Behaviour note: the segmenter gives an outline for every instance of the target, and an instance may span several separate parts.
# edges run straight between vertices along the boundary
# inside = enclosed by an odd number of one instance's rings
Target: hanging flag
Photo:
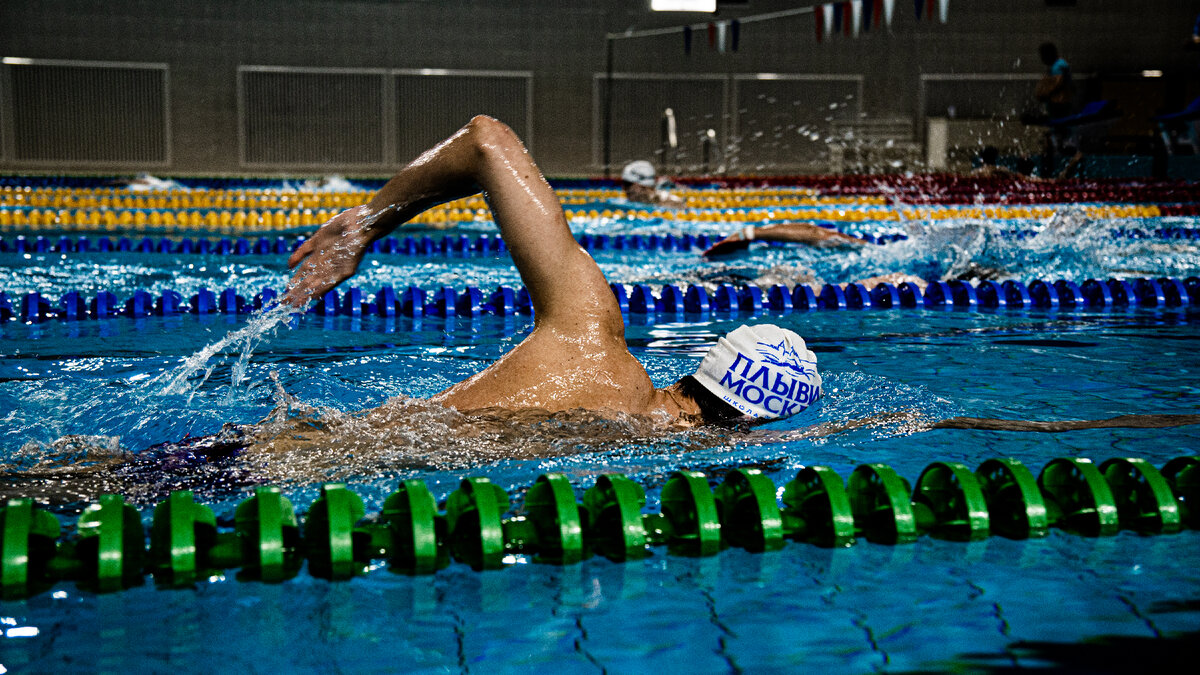
[[[821,43],[823,40],[824,9],[823,5],[814,5],[814,16],[815,34],[817,42]]]
[[[832,33],[841,32],[843,19],[843,6],[841,2],[832,3],[832,13],[833,17],[832,22]],[[831,5],[827,5],[828,8]]]
[[[862,0],[853,0],[850,2],[852,33],[853,37],[857,38],[860,34],[862,23],[862,16],[863,4]]]
[[[716,44],[716,27],[714,23],[710,22],[707,25],[708,42],[710,49],[715,48]]]
[[[894,12],[894,6],[895,0],[882,0],[883,15],[886,25],[889,29],[891,28]]]
[[[690,55],[692,46],[692,30],[691,26],[684,26],[683,31],[684,47],[685,55]]]
[[[875,5],[878,0],[866,0],[859,3],[861,18],[860,23],[862,31],[869,31],[872,18],[872,11]]]
[[[731,42],[730,40],[731,51],[737,52],[739,47],[740,31],[740,22],[738,19],[734,19],[730,22],[731,34]]]
[[[939,0],[939,19],[940,23],[945,24],[948,20],[948,13],[950,0]]]
[[[727,22],[723,21],[717,23],[717,48],[719,53],[724,54],[726,50],[727,26]]]
[[[852,19],[851,0],[845,0],[843,3],[843,31],[845,36],[849,37],[852,33]]]
[[[922,18],[923,10],[927,0],[914,0],[915,10],[915,16],[918,21]]]
[[[834,3],[824,3],[824,20],[823,22],[824,34],[829,37],[833,32],[834,10]]]

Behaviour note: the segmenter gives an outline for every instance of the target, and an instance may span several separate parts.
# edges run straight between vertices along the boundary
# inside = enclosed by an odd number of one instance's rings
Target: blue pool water
[[[1102,418],[1131,413],[1194,414],[1200,397],[1196,306],[1064,311],[1031,308],[985,311],[908,309],[726,315],[684,321],[629,315],[626,340],[659,387],[686,375],[716,337],[747,321],[771,320],[806,336],[825,376],[826,399],[802,415],[745,433],[700,431],[663,435],[632,424],[545,420],[511,437],[462,439],[432,417],[426,433],[390,437],[375,453],[318,453],[255,465],[242,477],[122,473],[108,466],[112,455],[264,418],[281,402],[279,389],[336,424],[349,412],[383,404],[395,396],[426,397],[486,367],[529,332],[530,317],[308,317],[259,341],[238,380],[238,343],[209,359],[180,392],[163,393],[182,361],[246,324],[246,317],[215,315],[2,324],[0,337],[0,457],[9,470],[6,492],[61,498],[65,492],[115,487],[137,499],[144,517],[171,487],[189,487],[225,521],[258,480],[276,484],[303,511],[326,480],[345,480],[376,514],[401,479],[420,478],[443,500],[464,476],[485,476],[507,490],[516,509],[539,474],[563,472],[580,495],[602,474],[619,471],[646,487],[651,509],[671,471],[695,468],[718,481],[730,467],[757,466],[779,487],[806,465],[827,465],[845,477],[860,463],[882,461],[912,482],[931,461],[960,461],[973,468],[991,457],[1015,457],[1036,472],[1055,457],[1141,457],[1156,465],[1200,450],[1200,427],[1095,430],[1058,434],[915,429],[955,415],[1043,420]],[[1200,620],[1200,534],[1082,538],[1052,530],[1047,538],[1017,541],[996,537],[968,544],[923,538],[914,544],[829,550],[793,543],[774,553],[754,554],[731,548],[712,558],[673,557],[660,547],[645,561],[617,564],[598,557],[570,567],[531,564],[518,556],[507,569],[480,573],[457,563],[431,577],[407,577],[379,568],[351,582],[329,583],[304,574],[279,585],[238,582],[231,573],[183,591],[158,591],[151,585],[101,596],[65,583],[28,600],[3,602],[0,662],[10,671],[200,670],[205,662],[245,671],[509,672],[553,665],[571,672],[914,671],[1026,667],[1129,655],[1170,654]],[[1006,239],[984,223],[932,223],[905,241],[856,253],[763,248],[701,268],[698,253],[596,252],[609,279],[625,283],[839,283],[884,273],[952,276],[973,261],[1008,279],[1194,275],[1200,267],[1196,241],[1112,240],[1113,223],[1079,224],[1093,239]],[[281,258],[92,253],[0,256],[0,287],[13,295],[178,290],[233,287],[248,295],[286,279]],[[370,256],[355,285],[493,286],[518,282],[506,257],[422,258]],[[64,481],[23,482],[11,477],[69,464],[100,467]],[[822,437],[811,429],[885,414],[878,423]],[[67,435],[102,436],[89,444],[52,445]],[[67,498],[57,511],[70,524],[81,503]]]

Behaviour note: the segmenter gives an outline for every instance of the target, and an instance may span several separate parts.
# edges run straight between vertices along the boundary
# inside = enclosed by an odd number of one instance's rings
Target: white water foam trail
[[[157,394],[162,395],[178,395],[187,394],[189,404],[196,392],[207,380],[216,366],[207,364],[212,357],[233,344],[240,355],[233,368],[230,387],[225,403],[230,403],[239,382],[243,381],[253,350],[275,330],[294,309],[280,305],[255,317],[244,327],[203,348],[188,358],[178,367],[151,380],[151,386],[167,382]],[[197,381],[191,382],[192,376],[204,367],[204,375]]]

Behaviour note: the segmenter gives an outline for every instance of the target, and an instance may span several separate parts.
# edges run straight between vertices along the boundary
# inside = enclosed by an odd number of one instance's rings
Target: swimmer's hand
[[[288,284],[287,290],[281,302],[295,308],[303,308],[312,300],[321,296],[355,273],[369,246],[376,237],[366,205],[348,209],[338,214],[325,223],[293,252],[288,261],[288,268],[296,270]]]

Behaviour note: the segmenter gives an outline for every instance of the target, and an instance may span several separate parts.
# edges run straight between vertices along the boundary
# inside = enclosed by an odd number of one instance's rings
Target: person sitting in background
[[[852,247],[866,245],[870,242],[840,232],[836,230],[802,222],[788,222],[761,226],[748,225],[713,245],[702,254],[706,256],[729,254],[747,248],[753,241],[782,242],[798,243],[821,248]]]
[[[1039,82],[1035,89],[1035,98],[1043,104],[1047,122],[1063,118],[1074,113],[1075,90],[1069,63],[1059,55],[1056,45],[1047,41],[1038,47],[1040,58],[1047,67],[1047,73]],[[1049,176],[1058,156],[1074,155],[1078,146],[1077,129],[1069,125],[1049,126],[1045,135],[1042,174]]]
[[[1061,57],[1055,44],[1047,42],[1039,45],[1039,54],[1042,61],[1048,68],[1047,73],[1039,82],[1035,90],[1035,96],[1044,106],[1049,119],[1055,119],[1067,116],[1073,112],[1074,86],[1069,63]]]
[[[650,162],[643,160],[637,160],[626,165],[622,172],[622,185],[626,199],[630,201],[662,206],[679,207],[683,205],[682,199],[660,188],[655,169]]]

